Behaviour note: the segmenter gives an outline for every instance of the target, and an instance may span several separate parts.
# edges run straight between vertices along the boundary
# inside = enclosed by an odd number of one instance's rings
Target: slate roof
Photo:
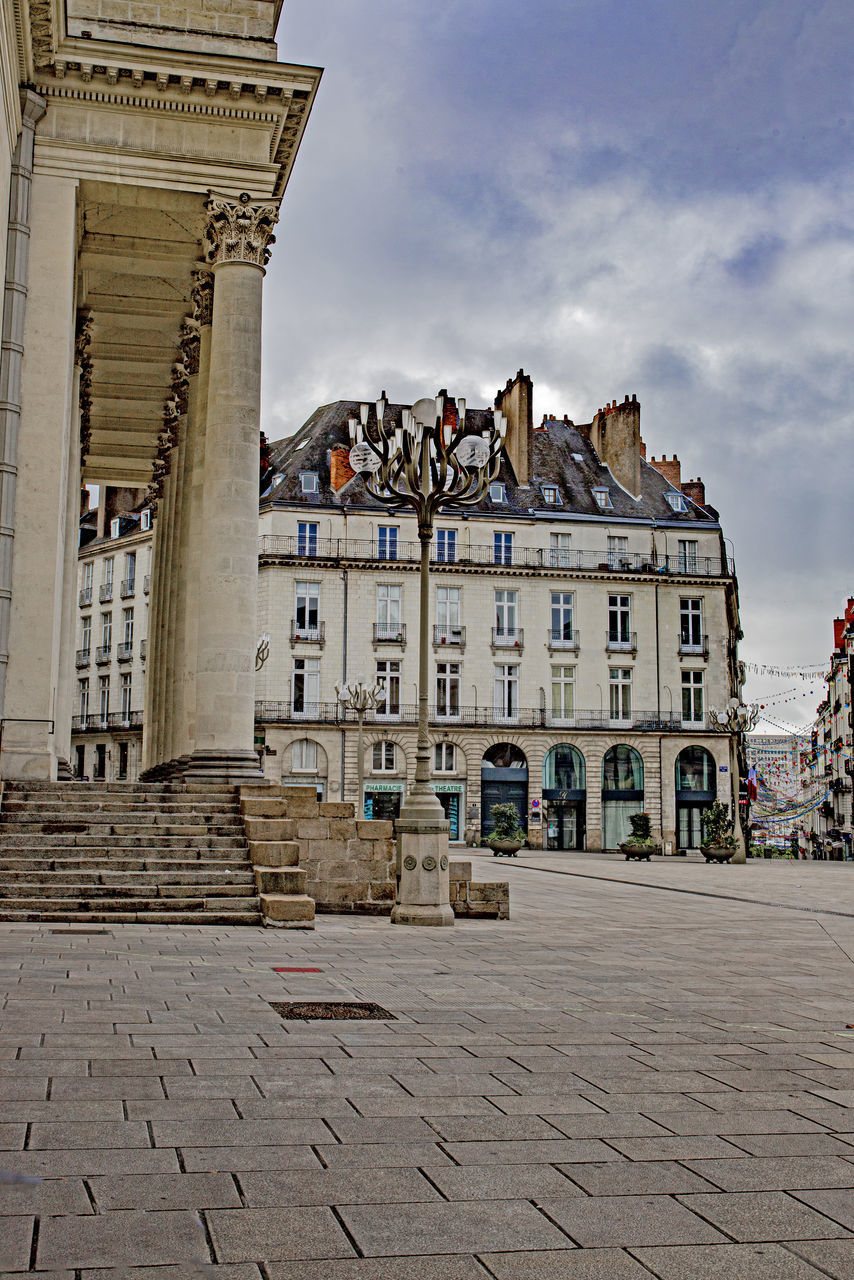
[[[570,422],[553,419],[533,433],[533,461],[530,485],[520,486],[504,453],[497,478],[505,483],[507,502],[496,503],[487,498],[465,510],[495,517],[529,517],[533,513],[558,519],[561,513],[612,519],[639,519],[671,524],[717,526],[717,513],[685,498],[686,512],[674,511],[664,495],[675,492],[672,485],[650,464],[641,459],[642,491],[638,501],[622,489],[598,457],[583,429]],[[261,496],[261,506],[302,504],[313,508],[351,506],[380,510],[384,509],[367,491],[358,475],[336,492],[330,482],[330,450],[335,446],[350,446],[348,418],[359,417],[360,401],[341,400],[318,408],[294,435],[270,445],[274,482]],[[466,410],[466,430],[476,433],[493,423],[492,409]],[[315,472],[318,477],[318,493],[303,493],[300,478],[301,472]],[[613,506],[605,511],[597,505],[592,489],[607,486]],[[547,505],[542,492],[544,483],[557,486],[562,502]],[[404,405],[388,404],[385,415],[399,422]],[[375,409],[372,403],[367,431],[376,430]]]

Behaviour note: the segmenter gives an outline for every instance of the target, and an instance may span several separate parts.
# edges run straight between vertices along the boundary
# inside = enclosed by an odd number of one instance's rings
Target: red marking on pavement
[[[274,967],[272,971],[280,973],[319,973],[323,971],[318,968],[277,967]]]

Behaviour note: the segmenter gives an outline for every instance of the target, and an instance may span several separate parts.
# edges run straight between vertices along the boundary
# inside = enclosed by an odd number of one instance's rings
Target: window
[[[458,717],[460,712],[460,663],[438,663],[436,679],[436,711],[437,717]]]
[[[381,714],[392,716],[400,715],[400,670],[401,666],[400,661],[380,661],[376,663],[375,683],[385,690],[385,701],[381,705]]]
[[[129,723],[131,715],[132,693],[132,676],[130,672],[121,675],[121,717],[123,722]]]
[[[90,560],[85,563],[83,567],[83,589],[91,593],[93,582],[93,575],[94,563]]]
[[[299,521],[298,525],[297,554],[303,556],[315,556],[317,552],[318,532],[319,525],[314,522],[305,522]]]
[[[398,526],[378,526],[378,546],[377,553],[379,559],[397,560],[398,532]]]
[[[552,641],[563,642],[573,642],[573,624],[574,596],[572,592],[551,592],[551,627],[550,636]]]
[[[151,527],[151,509],[145,509],[140,514],[140,531],[149,531]]]
[[[297,581],[295,585],[295,635],[307,638],[317,637],[319,630],[319,604],[320,584],[315,582]]]
[[[104,649],[109,650],[112,643],[112,613],[102,613],[101,618],[101,644]]]
[[[682,720],[693,724],[702,723],[704,718],[704,705],[703,688],[704,674],[702,670],[689,670],[682,672]]]
[[[102,722],[106,722],[108,717],[109,711],[110,679],[109,675],[99,676],[99,717]]]
[[[492,482],[489,487],[489,496],[491,500],[496,503],[504,503],[507,501],[506,494],[506,485],[502,482]]]
[[[317,743],[306,738],[292,743],[292,768],[294,772],[302,772],[317,773]]]
[[[609,489],[606,487],[595,487],[592,491],[597,506],[601,509],[608,509],[613,507],[610,497]]]
[[[121,521],[118,517],[111,520],[110,529],[110,537],[114,539],[119,537],[121,534]]]
[[[566,568],[571,567],[571,533],[550,533],[550,563],[551,567]]]
[[[129,646],[133,644],[134,616],[134,612],[133,608],[127,608],[123,610],[122,619],[122,634],[123,636],[122,643]]]
[[[680,602],[680,644],[683,649],[696,649],[702,651],[703,643],[702,598],[682,598]]]
[[[628,537],[620,536],[608,536],[607,543],[608,562],[609,568],[614,569],[623,567],[621,561],[628,561]]]
[[[125,557],[125,583],[132,589],[135,581],[136,569],[136,552],[128,552]]]
[[[679,539],[678,544],[678,571],[682,573],[696,573],[698,569],[698,540],[687,540]]]
[[[85,719],[89,713],[89,678],[83,678],[78,681],[78,712],[81,717]]]
[[[612,668],[609,673],[610,717],[612,721],[630,721],[632,712],[632,669],[616,669]]]
[[[456,772],[455,745],[447,742],[442,742],[435,745],[434,756],[434,772]]]
[[[394,743],[389,741],[373,743],[372,754],[372,767],[374,772],[394,772],[396,768],[396,748]]]
[[[318,493],[318,477],[317,473],[309,472],[300,472],[300,484],[302,493]]]
[[[317,715],[319,710],[319,694],[320,658],[293,658],[292,690],[293,710],[295,714]]]
[[[400,584],[377,584],[376,612],[377,626],[377,639],[384,639],[395,638],[402,633],[401,622],[402,588]]]
[[[687,511],[687,505],[683,495],[674,491],[665,492],[665,497],[672,510],[676,512],[683,512]]]
[[[497,664],[494,668],[494,709],[496,716],[505,719],[515,719],[518,712],[518,664]]]
[[[88,652],[91,647],[91,615],[86,615],[81,618],[81,649]]]
[[[548,485],[544,485],[542,490],[544,502],[549,505],[558,504],[561,502],[559,490],[556,486]]]
[[[513,533],[495,531],[493,535],[493,542],[494,550],[493,563],[501,565],[511,565],[513,561]]]
[[[440,563],[455,563],[457,558],[456,551],[456,529],[437,529],[436,534],[436,560]]]
[[[496,638],[504,638],[511,641],[515,640],[517,636],[517,614],[518,592],[514,590],[495,590],[495,632]]]
[[[460,627],[461,607],[461,593],[460,588],[452,587],[437,587],[436,599],[437,626],[439,630],[440,636]]]
[[[105,586],[112,587],[114,580],[114,558],[111,556],[104,559],[104,576],[103,580]]]
[[[609,622],[608,639],[611,644],[627,645],[631,644],[631,597],[627,595],[609,595]]]
[[[574,688],[575,670],[574,666],[554,665],[551,669],[552,717],[557,720],[572,720],[574,716]]]

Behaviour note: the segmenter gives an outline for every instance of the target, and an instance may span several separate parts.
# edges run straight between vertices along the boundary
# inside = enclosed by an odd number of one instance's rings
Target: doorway
[[[546,846],[558,850],[576,850],[585,848],[586,824],[586,776],[584,759],[579,750],[571,744],[557,744],[547,753],[543,768],[543,798],[546,808]]]
[[[675,769],[677,847],[681,852],[699,848],[704,838],[703,825],[704,815],[716,798],[716,770],[714,758],[706,748],[697,745],[684,748],[677,757]]]
[[[493,828],[491,808],[498,804],[513,803],[519,815],[519,825],[527,832],[528,776],[527,759],[522,751],[512,743],[500,743],[490,748],[483,756],[481,770],[481,836],[487,836]]]

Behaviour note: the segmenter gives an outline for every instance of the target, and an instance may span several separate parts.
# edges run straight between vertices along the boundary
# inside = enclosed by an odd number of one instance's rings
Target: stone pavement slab
[[[557,1252],[544,1250],[536,1252],[492,1253],[480,1254],[482,1260],[496,1280],[648,1280],[650,1272],[627,1253],[621,1250],[604,1248],[587,1251],[579,1249],[571,1252]]]
[[[356,1251],[330,1209],[325,1207],[289,1208],[286,1214],[274,1214],[265,1209],[216,1210],[209,1212],[207,1216],[217,1261],[228,1262],[255,1261],[264,1263],[275,1260],[344,1258],[354,1256]]]
[[[821,1210],[817,1212],[806,1207],[785,1192],[754,1192],[678,1195],[679,1201],[734,1239],[741,1242],[807,1239],[837,1237],[846,1233],[840,1232],[838,1216],[835,1222]]]
[[[417,1214],[404,1215],[393,1206],[340,1206],[340,1216],[364,1256],[412,1255],[419,1257],[430,1254],[474,1252],[489,1248],[497,1249],[574,1248],[573,1243],[530,1203],[523,1200],[489,1201],[419,1204]]]
[[[171,1264],[179,1261],[208,1262],[210,1257],[203,1231],[195,1215],[191,1213],[166,1211],[155,1213],[133,1210],[83,1217],[52,1217],[42,1220],[37,1249],[37,1270],[60,1266],[83,1268],[117,1264],[126,1268],[160,1263]]]
[[[739,1244],[702,1248],[669,1247],[636,1249],[632,1251],[658,1280],[819,1280],[820,1276],[836,1273],[817,1270],[804,1259],[776,1244]]]
[[[664,1195],[625,1196],[574,1198],[545,1198],[541,1206],[552,1220],[562,1227],[574,1241],[583,1247],[629,1247],[647,1244],[690,1244],[725,1243],[726,1237],[677,1202]]]

